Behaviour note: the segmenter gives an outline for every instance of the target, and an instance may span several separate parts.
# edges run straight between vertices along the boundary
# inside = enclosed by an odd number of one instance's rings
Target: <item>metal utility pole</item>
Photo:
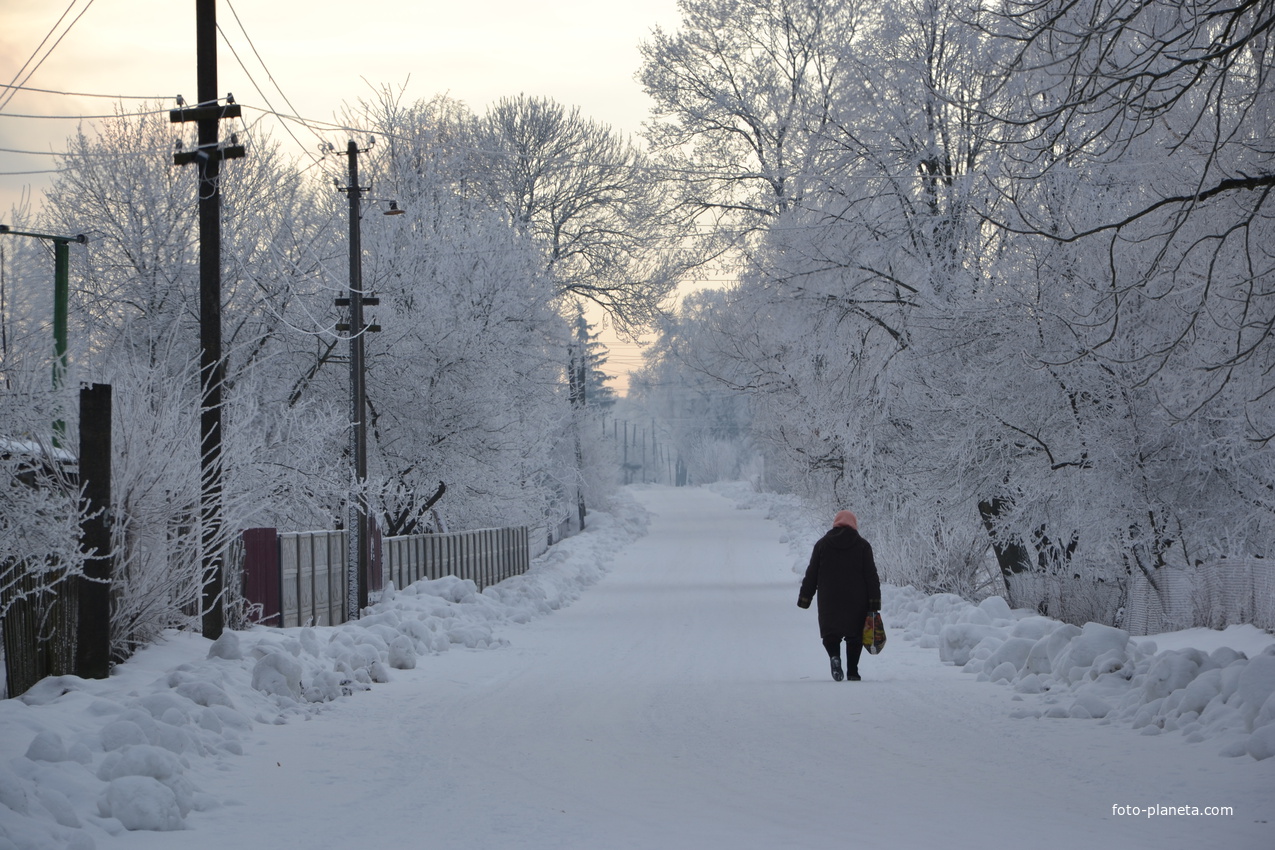
[[[222,389],[226,372],[222,355],[221,300],[221,228],[220,161],[245,156],[244,148],[235,144],[221,148],[218,137],[219,120],[240,117],[241,110],[228,95],[225,107],[218,98],[215,0],[196,0],[196,29],[198,105],[190,109],[183,106],[169,112],[171,123],[197,122],[198,144],[194,151],[178,151],[173,158],[176,165],[198,164],[200,261],[200,367],[202,390],[200,451],[201,459],[200,513],[203,574],[203,636],[216,640],[225,629],[222,599],[224,580],[222,517],[223,476],[222,459]]]
[[[55,273],[53,322],[54,348],[54,359],[52,380],[54,391],[62,386],[68,366],[69,258],[69,246],[71,242],[86,244],[88,239],[82,234],[74,236],[64,236],[12,230],[8,225],[0,225],[0,234],[29,237],[52,241],[54,245]],[[54,424],[53,445],[61,448],[65,440],[65,422],[59,419]]]

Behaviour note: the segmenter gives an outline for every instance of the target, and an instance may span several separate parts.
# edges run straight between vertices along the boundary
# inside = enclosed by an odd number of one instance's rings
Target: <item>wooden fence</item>
[[[58,581],[51,579],[49,572],[33,570],[25,561],[10,560],[0,563],[0,626],[3,642],[5,673],[5,688],[0,690],[0,696],[14,697],[22,694],[44,677],[78,672],[76,668],[78,601],[78,580]]]
[[[259,607],[255,621],[269,626],[335,625],[346,621],[346,540],[344,531],[278,532],[271,527],[244,531],[244,594],[249,603]],[[387,578],[400,588],[423,578],[435,579],[448,575],[473,580],[480,589],[526,571],[530,562],[529,530],[525,527],[380,538],[374,533],[368,586],[371,593],[380,593]]]

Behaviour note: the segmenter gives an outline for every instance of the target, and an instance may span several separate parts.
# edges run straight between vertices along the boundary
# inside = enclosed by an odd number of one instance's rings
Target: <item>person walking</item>
[[[833,527],[816,542],[799,593],[798,606],[805,610],[818,595],[818,621],[823,644],[829,656],[833,680],[861,681],[858,665],[863,647],[862,641],[864,622],[869,613],[880,609],[880,583],[870,544],[859,534],[857,517],[850,510],[842,510],[835,515]],[[840,644],[844,640],[846,644],[846,665],[843,672]]]

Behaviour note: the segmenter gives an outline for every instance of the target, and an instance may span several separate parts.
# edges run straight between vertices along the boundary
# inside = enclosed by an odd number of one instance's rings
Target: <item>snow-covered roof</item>
[[[50,446],[35,440],[6,437],[0,437],[0,455],[12,456],[17,455],[27,455],[37,457],[50,457],[54,460],[66,463],[74,463],[78,460],[75,455],[64,448]]]

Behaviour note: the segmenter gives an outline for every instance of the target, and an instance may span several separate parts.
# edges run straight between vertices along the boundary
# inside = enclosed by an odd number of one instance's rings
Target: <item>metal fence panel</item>
[[[281,626],[288,627],[311,625],[334,625],[346,621],[344,585],[345,581],[345,536],[343,531],[284,532],[278,535],[279,555]]]
[[[450,575],[474,581],[480,590],[515,575],[525,573],[530,564],[529,531],[528,527],[481,529],[472,531],[390,537],[383,538],[385,569],[400,588],[423,578],[435,579]]]
[[[403,588],[423,578],[435,579],[450,575],[471,580],[481,589],[527,571],[531,561],[529,528],[519,527],[381,538],[383,574]],[[342,530],[278,533],[279,624],[284,627],[338,624],[347,620],[345,584],[345,534]]]
[[[297,546],[297,534],[280,534],[279,539],[279,557],[281,582],[280,625],[284,628],[297,625],[299,616],[299,597],[300,567]]]
[[[331,625],[330,619],[331,607],[331,566],[328,554],[327,535],[311,535],[311,548],[313,592],[311,615],[313,624],[319,626]]]

